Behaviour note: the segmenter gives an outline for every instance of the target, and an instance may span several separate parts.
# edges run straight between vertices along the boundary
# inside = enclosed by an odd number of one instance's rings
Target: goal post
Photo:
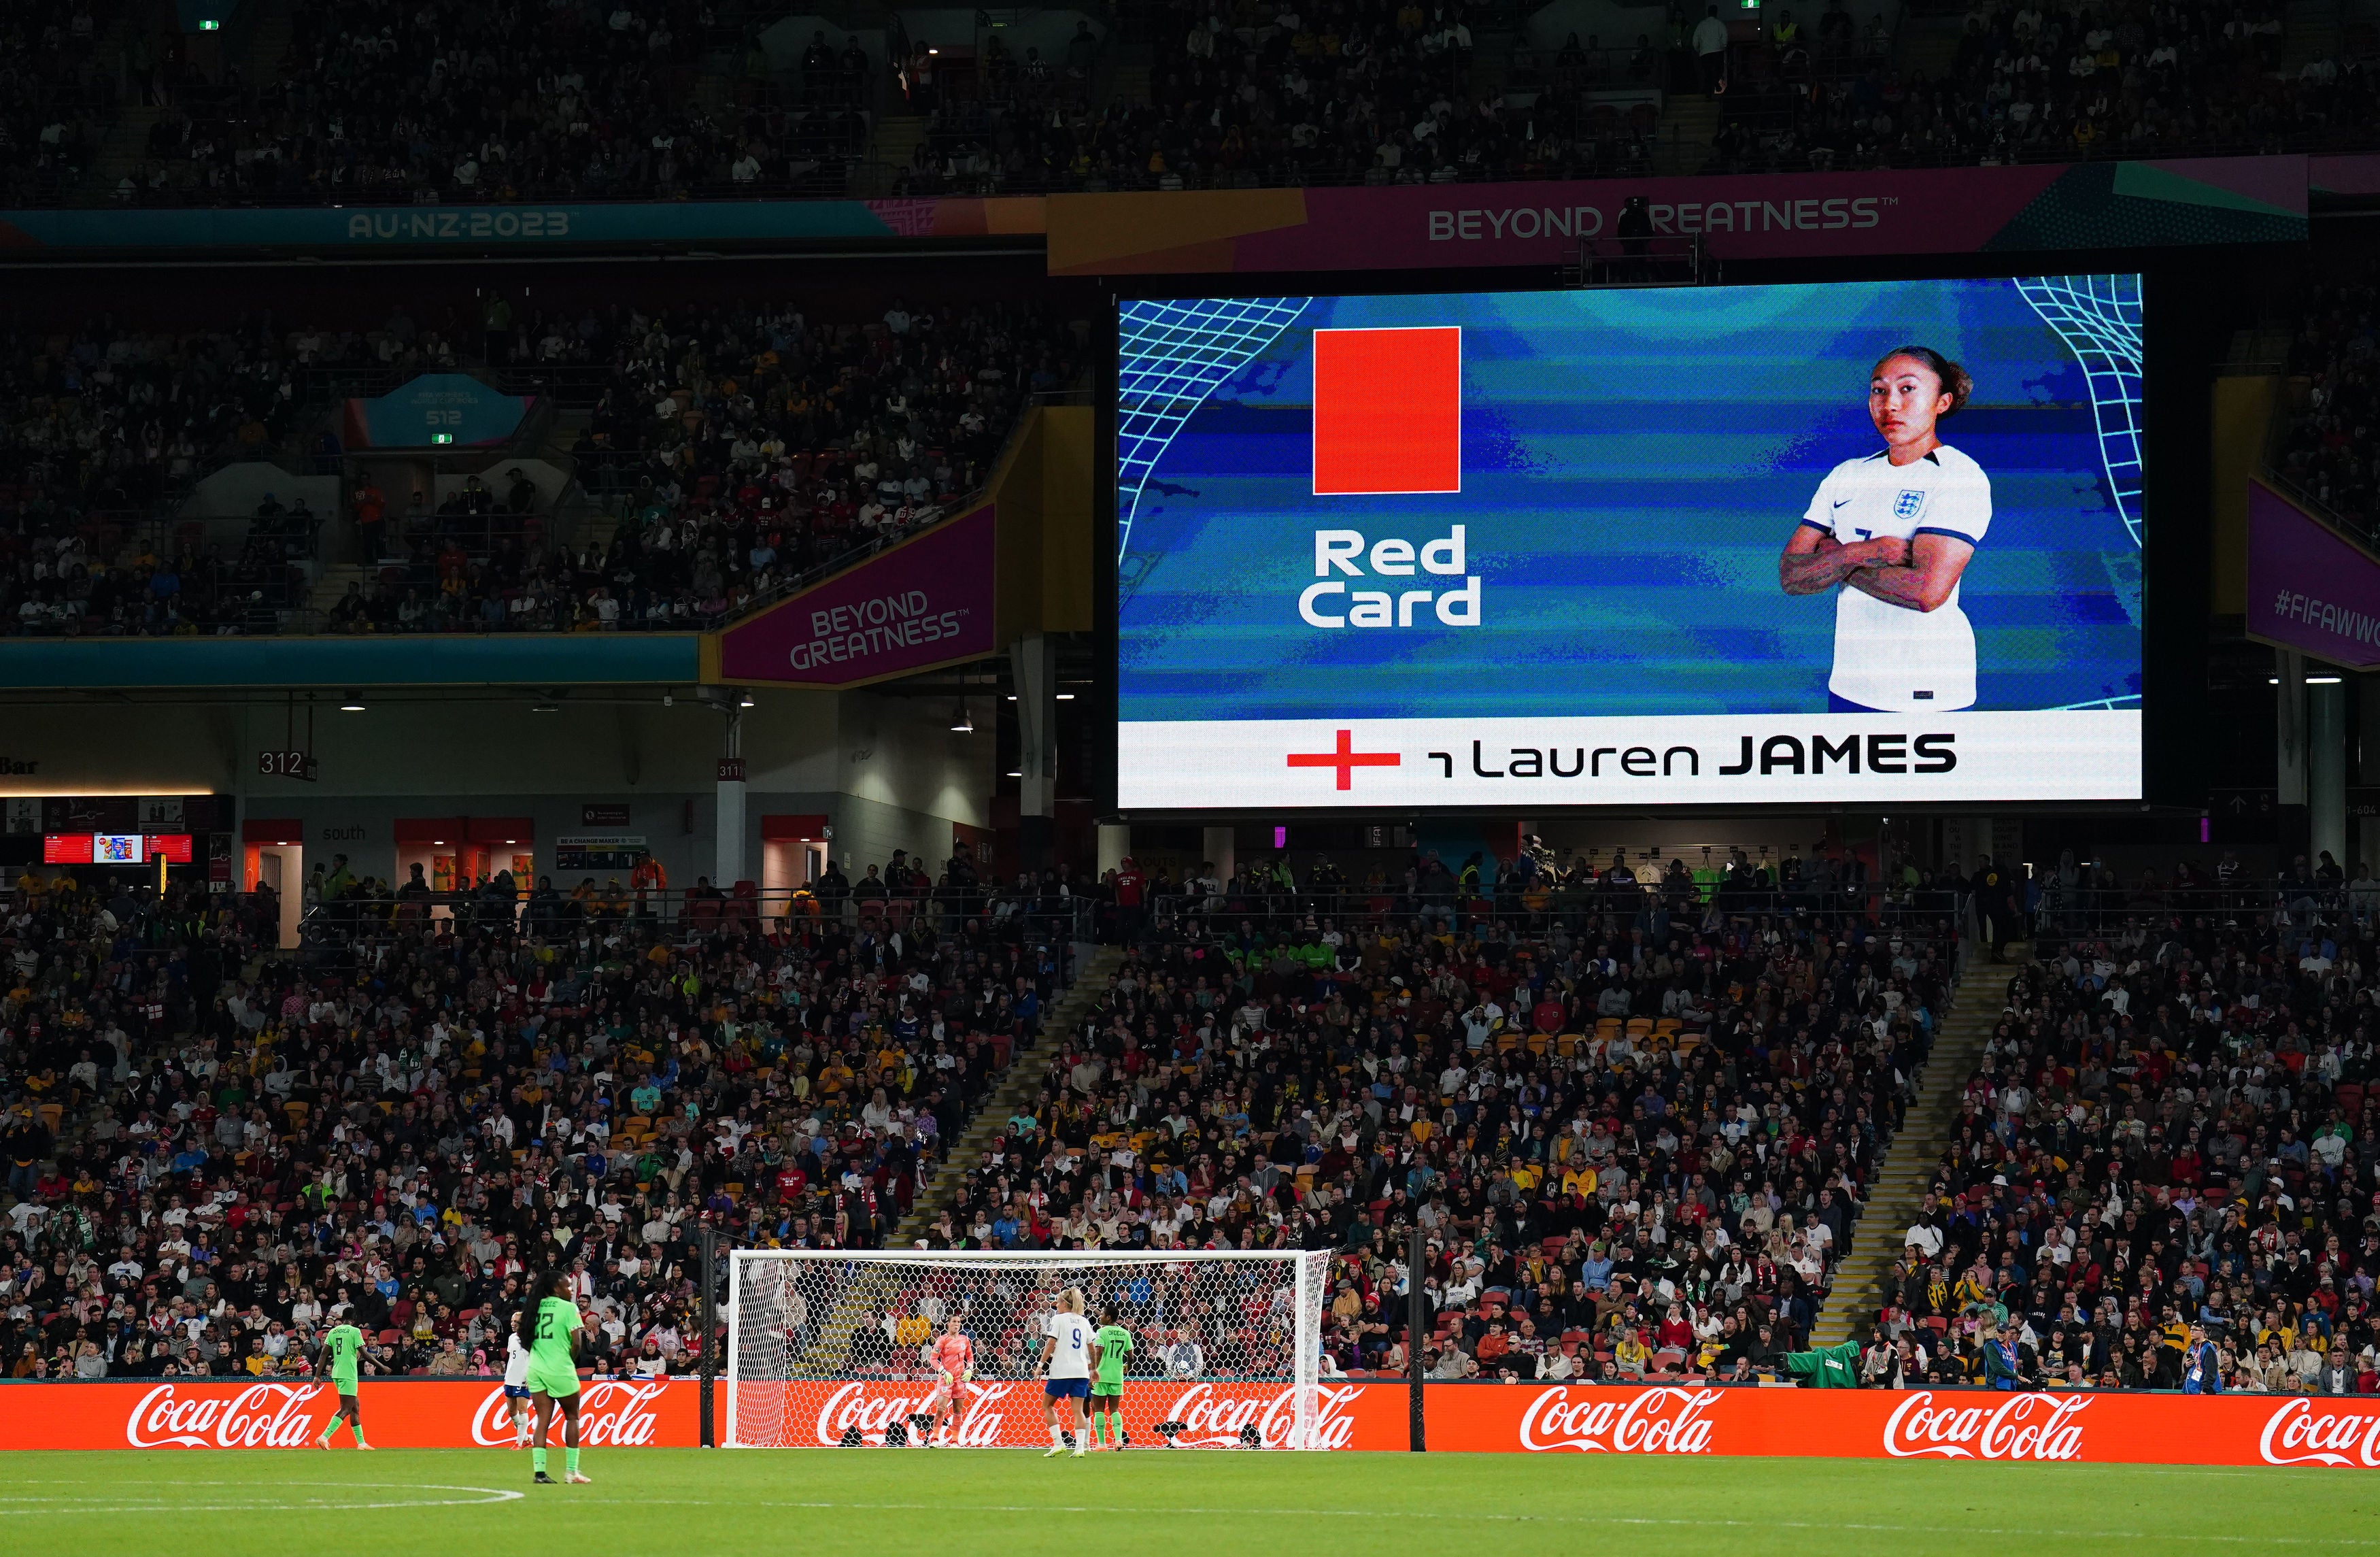
[[[968,1447],[1048,1447],[1039,1363],[1042,1323],[1065,1288],[1078,1288],[1094,1327],[1111,1306],[1134,1340],[1123,1384],[1123,1423],[1135,1448],[1316,1448],[1321,1331],[1332,1256],[1329,1251],[992,1251],[736,1249],[730,1254],[725,1445],[735,1447],[911,1445],[939,1381],[929,1353],[953,1314],[972,1344],[974,1376],[938,1414],[936,1441]]]

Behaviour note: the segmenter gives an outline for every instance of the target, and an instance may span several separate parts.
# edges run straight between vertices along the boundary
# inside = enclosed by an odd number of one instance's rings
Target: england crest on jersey
[[[1900,492],[1895,500],[1893,511],[1896,519],[1906,519],[1915,517],[1925,505],[1926,494],[1923,490],[1908,489]]]

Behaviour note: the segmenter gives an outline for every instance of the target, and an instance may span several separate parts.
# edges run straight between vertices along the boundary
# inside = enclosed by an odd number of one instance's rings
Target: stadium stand
[[[1630,870],[1556,864],[1496,897],[1478,897],[1430,854],[1401,885],[1357,897],[1334,894],[1327,862],[1301,888],[1283,860],[1172,894],[1157,880],[1153,925],[1079,1029],[1048,1050],[1040,1074],[1014,1076],[974,1136],[983,1148],[936,1217],[928,1243],[953,1247],[1199,1247],[1215,1241],[1342,1251],[1328,1337],[1332,1368],[1346,1373],[1403,1368],[1402,1234],[1417,1217],[1430,1237],[1428,1366],[1443,1378],[1751,1377],[1803,1341],[1949,990],[1949,949],[1921,915],[1887,934],[1822,888],[1785,894],[1750,870],[1709,900],[1678,880],[1639,885]]]
[[[1062,1005],[1039,1070],[1002,1077],[1070,975],[1095,901],[1111,936],[1136,927],[1113,882],[982,888],[964,850],[931,882],[903,858],[764,919],[747,895],[487,887],[442,899],[374,882],[313,884],[302,954],[269,950],[273,901],[98,893],[28,872],[10,919],[6,1349],[18,1376],[280,1369],[300,1336],[343,1305],[370,1320],[382,1370],[476,1371],[499,1311],[549,1236],[584,1259],[615,1365],[683,1369],[692,1353],[687,1241],[706,1219],[732,1240],[871,1247],[894,1227],[978,1103],[1014,1109],[989,1154],[941,1174],[964,1187],[956,1207],[920,1205],[907,1226],[943,1247],[1163,1246],[1223,1238],[1343,1251],[1330,1344],[1341,1371],[1397,1366],[1404,1316],[1390,1291],[1398,1230],[1417,1215],[1432,1235],[1433,1362],[1450,1376],[1668,1376],[1755,1370],[1803,1334],[1949,986],[1941,947],[1916,928],[1871,935],[1837,903],[1753,913],[1677,906],[1604,872],[1535,908],[1416,890],[1345,918],[1281,876],[1164,898],[1125,962]]]
[[[752,59],[758,44],[724,36],[711,6],[436,3],[402,8],[379,0],[306,0],[237,60],[207,68],[176,51],[124,72],[148,127],[105,188],[84,188],[84,196],[128,205],[346,205],[525,200],[674,199],[703,194],[746,198],[844,190],[850,164],[868,140],[869,93],[880,73],[854,45],[782,85]],[[48,188],[72,176],[83,164],[71,161]]]
[[[2282,9],[2171,4],[2123,15],[2004,0],[1955,14],[1823,6],[1706,30],[1688,10],[1633,40],[1548,36],[1560,8],[1525,18],[1460,5],[1380,4],[1222,7],[1175,1],[1081,27],[1064,47],[1009,49],[996,30],[944,53],[894,27],[874,57],[852,37],[773,55],[751,21],[698,6],[436,3],[398,15],[385,0],[309,0],[238,60],[200,65],[177,39],[156,41],[103,7],[60,4],[24,11],[2,164],[17,204],[298,205],[955,193],[1425,182],[1678,172],[1829,169],[2359,148],[2370,145],[2369,31],[2304,19],[2293,34]]]
[[[1830,5],[1809,37],[1784,18],[1758,45],[1741,52],[1716,160],[1730,171],[2078,160],[2093,157],[2327,150],[2357,143],[2371,94],[2366,64],[2346,39],[2285,36],[2281,14],[2181,4],[2124,14],[2006,2],[1968,7],[1940,72],[1881,72],[1866,50],[1849,46],[1850,21],[1840,4]]]
[[[996,306],[910,310],[897,298],[873,320],[812,322],[786,301],[559,315],[532,310],[478,335],[419,327],[402,310],[369,332],[266,322],[183,335],[141,332],[102,317],[64,335],[21,333],[8,340],[0,395],[0,538],[11,564],[0,587],[0,619],[25,635],[680,629],[715,622],[813,572],[907,535],[980,487],[1000,447],[1032,396],[1076,388],[1086,367],[1085,335],[1038,308]],[[560,534],[534,485],[468,480],[438,503],[358,482],[342,517],[267,495],[234,540],[186,516],[192,484],[227,461],[270,457],[297,469],[338,468],[327,433],[346,394],[392,389],[412,374],[463,367],[540,384],[561,376],[585,407],[567,451],[553,451],[596,522]],[[324,564],[348,564],[346,586],[323,599],[313,589]]]
[[[1078,916],[1061,879],[984,884],[963,845],[932,880],[900,856],[852,881],[837,869],[783,912],[762,917],[747,887],[663,895],[595,885],[515,893],[508,876],[449,897],[323,878],[310,884],[304,949],[273,951],[275,901],[81,887],[66,872],[20,879],[10,908],[4,1040],[7,1210],[0,1221],[0,1333],[12,1377],[274,1373],[304,1367],[306,1335],[342,1313],[368,1329],[375,1370],[478,1374],[504,1360],[499,1328],[530,1271],[564,1255],[585,1259],[580,1298],[601,1316],[605,1363],[623,1371],[684,1371],[698,1350],[689,1248],[701,1221],[735,1238],[874,1245],[909,1202],[915,1183],[1074,974]]]
[[[1878,1315],[1865,1366],[1876,1382],[1986,1381],[1980,1344],[1997,1333],[2010,1341],[2020,1378],[2065,1388],[2214,1389],[2184,1368],[2195,1336],[2214,1342],[2224,1390],[2350,1393],[2380,1390],[2371,1295],[2380,1270],[2380,1234],[2374,1231],[2372,906],[2380,890],[2360,866],[2351,883],[2303,868],[2277,883],[2218,885],[2185,868],[2125,882],[2070,860],[2051,878],[2030,951],[2009,976],[1988,1047],[1961,1096],[1957,1120]]]
[[[2357,454],[2380,411],[2375,404],[2370,372],[2375,289],[2370,266],[2359,265],[2343,276],[2316,279],[2308,285],[2289,351],[2288,371],[2300,388],[2284,431],[2277,472],[2300,496],[2321,505],[2328,514],[2369,542],[2380,522],[2380,496],[2365,462]]]

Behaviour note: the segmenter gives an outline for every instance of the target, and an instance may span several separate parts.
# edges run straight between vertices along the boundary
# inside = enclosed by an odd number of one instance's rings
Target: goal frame
[[[1160,1266],[1192,1264],[1257,1264],[1288,1267],[1293,1299],[1293,1376],[1285,1382],[1292,1394],[1293,1423],[1288,1450],[1318,1450],[1316,1429],[1319,1406],[1321,1315],[1328,1286],[1327,1270],[1318,1280],[1313,1270],[1330,1250],[1148,1249],[1107,1250],[1054,1250],[807,1249],[736,1248],[728,1251],[727,1334],[724,1346],[725,1422],[720,1442],[726,1448],[762,1447],[746,1443],[737,1431],[744,1280],[747,1270],[765,1263],[856,1264],[897,1267],[1006,1269]]]

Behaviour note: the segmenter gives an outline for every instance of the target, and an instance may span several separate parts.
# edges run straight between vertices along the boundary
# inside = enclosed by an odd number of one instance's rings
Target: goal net
[[[1111,1307],[1132,1341],[1122,1393],[1124,1425],[1134,1448],[1298,1448],[1317,1446],[1318,1372],[1330,1253],[1256,1251],[913,1251],[735,1250],[730,1267],[726,1440],[729,1446],[917,1446],[923,1417],[937,1404],[934,1441],[970,1447],[1048,1447],[1039,1363],[1044,1322],[1067,1287],[1078,1289],[1094,1329]],[[937,1403],[936,1344],[953,1315],[971,1348],[973,1377]]]

